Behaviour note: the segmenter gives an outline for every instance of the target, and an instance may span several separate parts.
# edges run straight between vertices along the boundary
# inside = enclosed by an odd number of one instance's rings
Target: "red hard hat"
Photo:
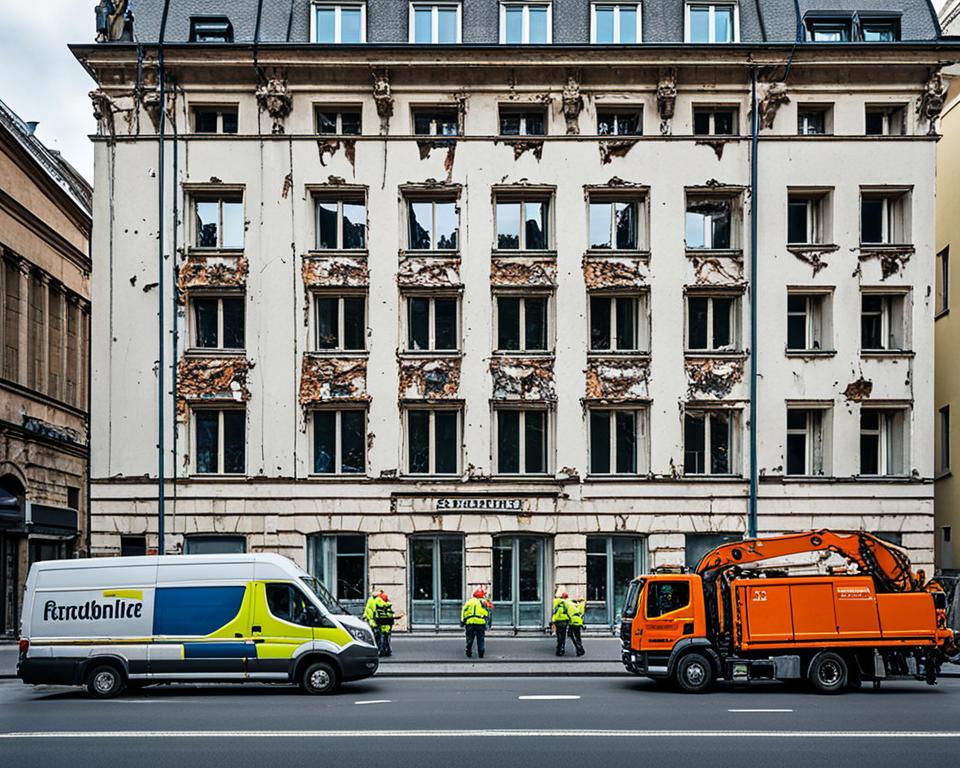
[[[564,592],[561,593],[561,597],[562,599],[566,599],[569,597],[568,593],[564,591]]]
[[[379,597],[385,601],[387,601],[388,597],[386,593],[382,590],[379,593]]]
[[[483,598],[485,595],[484,589],[479,588],[474,591],[473,596],[473,597],[478,598]]]

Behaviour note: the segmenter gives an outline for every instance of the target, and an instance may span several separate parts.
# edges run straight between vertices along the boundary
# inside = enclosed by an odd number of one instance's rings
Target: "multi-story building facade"
[[[3,344],[0,359],[0,638],[18,633],[22,594],[29,566],[33,561],[66,557],[86,553],[88,434],[88,364],[89,356],[91,187],[58,153],[49,150],[33,135],[36,124],[25,122],[0,101],[0,338]]]
[[[73,49],[98,82],[96,168],[93,388],[93,550],[101,555],[157,549],[158,435],[163,433],[165,551],[270,550],[287,554],[320,575],[349,606],[377,587],[386,589],[414,629],[457,625],[459,603],[475,584],[491,585],[497,626],[542,628],[555,587],[587,597],[591,624],[613,623],[627,577],[646,568],[692,561],[721,539],[746,533],[754,494],[759,534],[824,526],[873,530],[904,545],[921,567],[933,562],[933,313],[935,121],[941,95],[939,30],[928,3],[911,0],[869,13],[842,1],[785,3],[617,2],[241,2],[222,6],[181,0],[138,4],[133,32],[141,47],[119,40]]]

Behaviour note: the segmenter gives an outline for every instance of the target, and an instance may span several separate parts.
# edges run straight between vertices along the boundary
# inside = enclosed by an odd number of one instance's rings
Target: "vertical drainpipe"
[[[164,55],[163,45],[169,8],[169,0],[165,0],[158,39],[158,86],[160,106],[158,128],[158,385],[157,396],[158,418],[158,490],[158,554],[163,555],[165,551],[165,512],[164,503],[165,489],[164,485],[165,477],[164,410],[165,398],[164,386],[165,346],[164,321],[165,317],[164,297],[165,293],[164,268],[164,165],[166,101],[165,90]]]
[[[757,69],[755,65],[751,69],[751,152],[750,271],[750,306],[751,310],[750,333],[750,403],[749,411],[750,471],[748,520],[747,531],[748,538],[755,538],[757,534],[757,505],[758,483],[757,448],[757,414],[758,354],[757,350],[758,336],[757,328],[758,316],[758,207],[758,144],[759,122],[757,98]]]

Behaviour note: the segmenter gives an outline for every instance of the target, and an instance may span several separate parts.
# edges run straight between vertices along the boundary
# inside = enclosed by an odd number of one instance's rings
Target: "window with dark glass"
[[[808,18],[806,22],[808,40],[816,42],[850,42],[851,36],[852,19],[848,17],[824,17],[822,18]]]
[[[828,348],[825,342],[825,314],[827,307],[827,295],[820,293],[803,293],[790,291],[788,295],[787,312],[787,351],[812,351]]]
[[[788,196],[787,240],[788,244],[821,244],[829,241],[827,229],[827,212],[829,197],[825,192],[796,191],[789,191]]]
[[[623,474],[633,475],[646,472],[648,468],[645,411],[626,408],[615,409],[591,408],[589,414],[590,461],[589,470],[592,475]]]
[[[867,104],[865,108],[865,135],[887,135],[891,136],[902,135],[906,133],[906,108],[902,105],[892,105],[888,104],[872,105]]]
[[[406,412],[407,440],[407,473],[412,474],[455,474],[459,472],[460,459],[459,410],[449,409],[410,408]]]
[[[265,584],[266,601],[270,614],[275,618],[302,626],[314,626],[309,617],[308,606],[312,605],[306,597],[298,588],[288,584]]]
[[[211,106],[193,107],[194,132],[208,134],[236,134],[238,130],[238,108],[234,105],[217,105]]]
[[[412,109],[414,133],[416,135],[445,136],[455,136],[460,135],[459,112],[456,107],[416,107]]]
[[[791,407],[787,409],[785,474],[789,476],[811,476],[824,474],[824,441],[823,426],[824,409],[814,408]]]
[[[589,205],[589,249],[594,250],[641,250],[646,248],[645,215],[645,206],[641,199],[617,198],[599,194],[591,194]]]
[[[315,411],[313,415],[313,434],[314,450],[313,471],[317,474],[363,474],[366,470],[366,411],[359,409],[324,410]]]
[[[311,534],[307,540],[307,554],[308,572],[319,579],[333,594],[336,599],[349,611],[355,615],[361,614],[369,593],[367,589],[367,562],[366,535],[344,533],[342,534]]]
[[[316,196],[316,212],[317,250],[362,250],[366,248],[366,212],[365,201],[363,196],[334,198],[323,196]]]
[[[245,298],[240,296],[206,297],[197,296],[191,300],[194,319],[194,330],[193,347],[208,349],[243,349],[245,345]]]
[[[936,273],[935,282],[936,300],[935,311],[939,314],[946,312],[949,308],[950,280],[950,274],[949,245],[937,253],[936,260]]]
[[[908,228],[910,194],[900,191],[866,191],[861,192],[861,243],[865,245],[908,244],[910,240],[910,234]]]
[[[739,308],[739,297],[733,296],[691,294],[687,296],[687,322],[688,326],[687,347],[688,351],[736,351],[739,347],[738,333],[739,327],[737,315]]]
[[[900,408],[865,408],[861,409],[860,428],[860,475],[893,476],[906,474],[907,422],[907,410]]]
[[[548,250],[550,246],[548,223],[549,200],[545,199],[513,199],[501,194],[496,200],[496,248],[500,250]]]
[[[710,197],[689,195],[687,201],[685,224],[685,236],[687,250],[704,249],[725,250],[735,247],[733,222],[735,200],[730,197]]]
[[[899,41],[901,37],[900,20],[895,18],[872,18],[860,16],[860,23],[861,36],[864,42],[892,42]]]
[[[738,134],[738,112],[737,108],[721,107],[694,107],[693,114],[693,135],[716,135],[721,136]]]
[[[496,409],[497,427],[497,470],[499,474],[542,474],[547,472],[547,433],[548,415],[546,411],[541,409],[504,409]]]
[[[545,108],[541,108],[529,106],[505,106],[501,105],[499,109],[499,133],[504,136],[542,136],[546,134],[546,127],[547,113]]]
[[[645,295],[620,295],[592,294],[590,298],[589,311],[590,333],[590,352],[636,352],[646,350],[648,344],[646,322],[647,304]]]
[[[406,300],[407,306],[407,351],[453,352],[459,349],[459,299],[454,296],[408,296]]]
[[[360,135],[362,131],[362,113],[360,107],[340,107],[323,105],[316,107],[316,116],[317,132],[322,135]]]
[[[688,411],[684,417],[684,475],[723,475],[734,474],[733,466],[731,458],[734,438],[733,428],[736,419],[733,411],[721,409],[713,409],[704,411]]]
[[[226,195],[221,197],[217,196],[199,196],[194,199],[195,231],[194,247],[216,249],[241,249],[244,245],[244,235],[245,225],[242,198],[238,195]]]
[[[190,42],[197,42],[201,43],[214,42],[230,43],[234,41],[234,32],[230,20],[224,16],[208,16],[198,17],[190,17]]]
[[[690,584],[686,581],[654,581],[649,584],[647,592],[646,613],[647,618],[657,618],[687,607],[690,602]]]
[[[410,200],[408,204],[408,250],[456,250],[458,246],[459,220],[459,213],[456,200]]]
[[[315,321],[315,350],[320,351],[361,351],[365,349],[366,333],[366,298],[361,295],[335,295],[319,294],[314,297]]]
[[[532,352],[545,352],[548,348],[548,315],[549,297],[545,295],[518,296],[514,295],[501,295],[496,297],[497,344],[495,348],[499,351]]]
[[[196,474],[243,474],[245,470],[245,411],[241,409],[198,409],[194,411],[196,464]]]
[[[827,135],[832,133],[831,115],[831,107],[827,105],[806,105],[800,104],[798,108],[798,127],[797,131],[799,135]]]
[[[906,314],[905,310],[906,296],[902,293],[880,293],[871,292],[862,294],[861,317],[861,350],[866,351],[896,351],[906,349],[905,330]]]
[[[643,111],[641,106],[597,107],[597,133],[602,136],[627,135],[643,135]]]

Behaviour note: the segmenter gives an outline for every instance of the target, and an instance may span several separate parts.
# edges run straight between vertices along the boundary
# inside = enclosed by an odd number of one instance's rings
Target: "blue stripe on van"
[[[195,658],[257,658],[256,644],[250,642],[229,642],[217,643],[211,642],[209,643],[183,643],[184,658],[188,659]]]
[[[205,636],[222,627],[236,617],[241,606],[246,586],[218,586],[214,587],[163,587],[156,590],[155,599],[153,635],[170,635]]]

